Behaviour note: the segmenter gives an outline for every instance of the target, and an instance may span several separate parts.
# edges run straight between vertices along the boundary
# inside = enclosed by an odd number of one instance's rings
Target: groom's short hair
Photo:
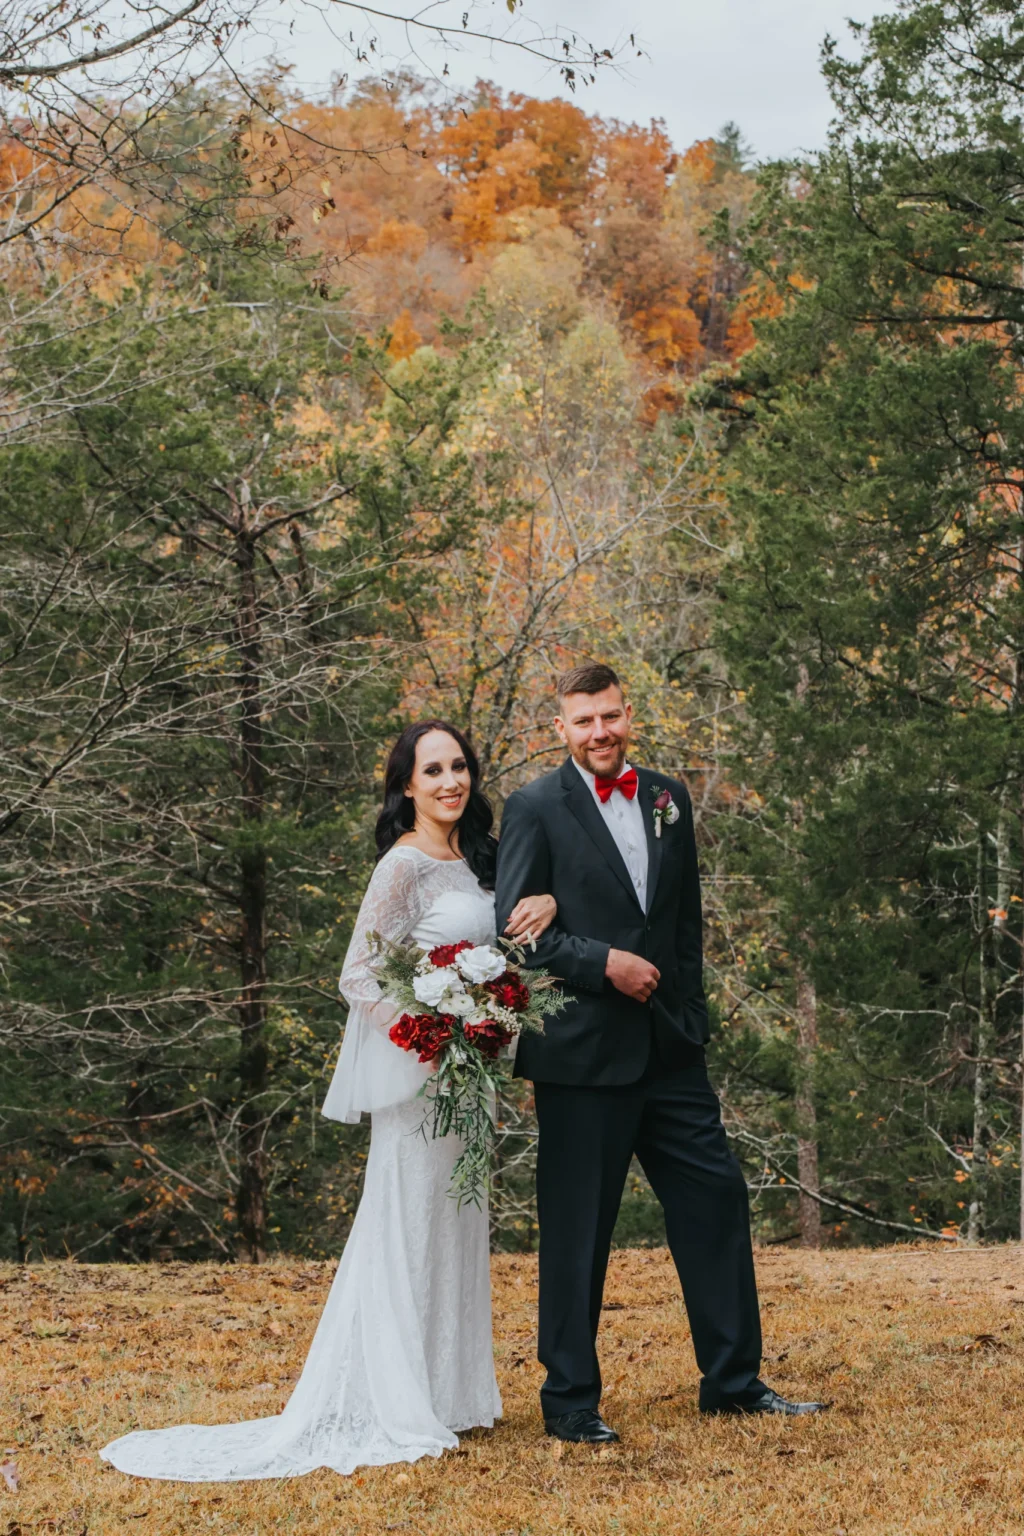
[[[619,678],[613,669],[606,664],[598,662],[587,662],[565,672],[558,679],[556,685],[557,696],[560,700],[572,695],[581,693],[589,695],[600,693],[610,687],[617,687],[621,690],[621,684]]]

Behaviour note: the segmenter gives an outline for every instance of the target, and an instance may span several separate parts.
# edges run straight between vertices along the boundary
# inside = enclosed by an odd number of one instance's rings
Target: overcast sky
[[[844,41],[844,51],[853,52],[846,18],[863,21],[887,7],[886,0],[526,0],[526,14],[578,31],[599,47],[617,45],[631,29],[649,57],[624,57],[624,73],[600,75],[597,85],[578,89],[575,100],[587,111],[644,123],[662,117],[678,147],[715,133],[728,119],[738,123],[759,159],[823,145],[831,107],[819,73],[819,49],[828,32]],[[278,52],[295,64],[295,83],[314,93],[325,89],[334,73],[357,72],[340,41],[353,29],[357,41],[366,38],[365,25],[352,10],[330,0],[284,0],[278,15],[291,19],[276,31]],[[546,97],[568,94],[556,72],[512,49],[478,44],[447,52],[424,33],[412,33],[420,65],[440,73],[447,59],[450,85],[470,85],[482,75],[508,87]],[[373,31],[390,62],[418,63],[400,28],[375,21]],[[486,29],[505,15],[504,0],[478,0],[470,22]],[[444,0],[426,13],[458,25],[469,0]]]

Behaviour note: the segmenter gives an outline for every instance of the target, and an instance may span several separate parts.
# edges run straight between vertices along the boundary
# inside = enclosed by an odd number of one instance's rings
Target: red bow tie
[[[607,803],[615,789],[620,790],[627,800],[632,800],[636,796],[638,785],[638,777],[635,769],[629,768],[617,778],[606,777],[598,775],[595,779],[595,786],[598,797],[602,804]]]

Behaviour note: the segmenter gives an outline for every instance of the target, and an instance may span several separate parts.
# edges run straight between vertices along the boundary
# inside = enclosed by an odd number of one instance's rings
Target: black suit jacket
[[[666,776],[639,768],[639,797],[648,840],[647,911],[643,910],[627,870],[587,783],[570,758],[561,767],[511,795],[504,808],[499,845],[496,902],[499,935],[520,897],[550,892],[559,905],[555,921],[525,958],[527,965],[543,966],[562,979],[568,1006],[561,1015],[548,1019],[543,1037],[526,1031],[520,1038],[515,1073],[535,1081],[592,1086],[624,1085],[637,1081],[647,1068],[653,1038],[664,1066],[683,1064],[708,1037],[708,1011],[702,983],[702,912],[692,810],[686,786]],[[659,985],[648,1004],[636,1002],[615,989],[604,975],[611,947],[645,956],[661,971]],[[667,788],[679,810],[679,819],[656,837],[653,810],[655,792]]]

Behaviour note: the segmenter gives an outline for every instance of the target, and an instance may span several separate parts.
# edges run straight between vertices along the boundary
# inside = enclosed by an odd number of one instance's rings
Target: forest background
[[[609,659],[629,682],[640,761],[685,778],[694,799],[705,891],[713,1072],[763,1242],[977,1241],[1020,1232],[1022,1052],[1024,420],[1021,412],[1024,29],[1012,3],[904,4],[855,34],[852,61],[828,43],[822,56],[837,115],[825,152],[757,168],[737,127],[681,149],[662,130],[589,116],[583,103],[476,90],[452,97],[413,75],[381,72],[316,103],[290,93],[286,76],[175,78],[171,89],[41,98],[28,11],[21,48],[0,61],[0,718],[0,1258],[140,1259],[337,1254],[355,1210],[369,1131],[319,1118],[345,1017],[335,983],[368,870],[382,759],[403,722],[429,712],[471,732],[494,803],[558,760],[550,729],[553,676],[582,656]],[[492,1222],[496,1247],[535,1245],[529,1091],[517,1087],[502,1106]],[[616,1237],[633,1245],[663,1240],[657,1205],[635,1169]]]

